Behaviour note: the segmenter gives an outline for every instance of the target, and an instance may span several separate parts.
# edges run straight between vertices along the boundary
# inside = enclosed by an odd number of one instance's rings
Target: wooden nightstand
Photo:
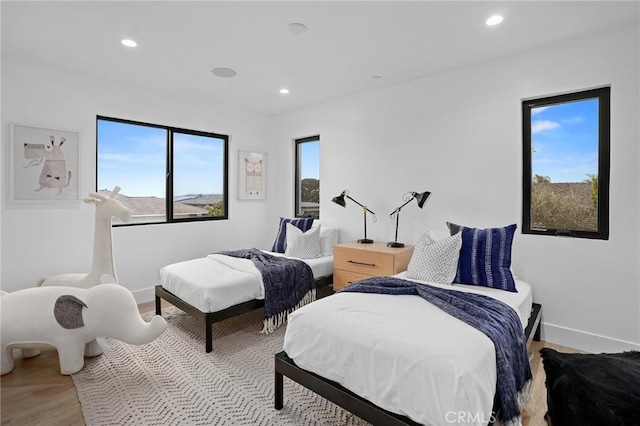
[[[340,244],[334,246],[334,265],[333,288],[336,291],[349,284],[356,281],[373,276],[390,276],[405,271],[411,258],[414,247],[408,246],[401,248],[393,248],[387,247],[385,243],[360,244],[355,242],[349,242]]]

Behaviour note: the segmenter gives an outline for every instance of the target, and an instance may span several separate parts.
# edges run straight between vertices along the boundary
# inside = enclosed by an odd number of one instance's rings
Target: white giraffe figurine
[[[69,273],[56,275],[44,278],[41,282],[40,286],[67,286],[85,288],[89,288],[99,284],[112,283],[118,284],[118,279],[114,262],[111,221],[113,216],[127,223],[131,217],[131,211],[118,202],[115,198],[121,188],[117,186],[111,192],[108,197],[92,192],[83,202],[96,205],[94,239],[93,257],[91,270],[87,274]]]
[[[43,278],[40,282],[39,286],[62,286],[83,288],[87,289],[99,284],[119,284],[114,262],[111,223],[113,216],[125,222],[131,219],[131,211],[118,202],[115,198],[121,188],[116,185],[108,197],[93,192],[86,198],[82,198],[85,203],[96,205],[95,220],[93,257],[91,271],[85,274],[77,273],[66,273]],[[106,343],[100,343],[95,339],[85,345],[85,356],[96,356],[102,353]],[[39,349],[25,349],[21,350],[20,356],[26,358],[35,356],[41,353]]]

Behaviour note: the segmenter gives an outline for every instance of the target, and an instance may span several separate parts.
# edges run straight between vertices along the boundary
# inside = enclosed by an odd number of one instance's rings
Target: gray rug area
[[[87,425],[359,425],[368,425],[362,420],[285,377],[284,395],[285,405],[281,411],[274,410],[274,354],[282,351],[285,326],[266,336],[260,333],[262,326],[262,309],[214,325],[213,352],[206,354],[204,350],[204,325],[174,307],[163,310],[163,315],[169,324],[168,330],[152,343],[141,346],[129,345],[116,340],[109,340],[110,349],[98,357],[86,359],[85,367],[73,377]],[[152,313],[142,315],[148,320]]]

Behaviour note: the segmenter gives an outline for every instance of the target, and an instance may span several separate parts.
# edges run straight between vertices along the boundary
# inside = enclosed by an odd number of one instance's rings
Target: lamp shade
[[[420,208],[422,208],[431,194],[430,192],[426,191],[422,193],[416,193],[414,192],[413,194],[417,201],[419,209]]]
[[[346,207],[345,195],[346,195],[344,190],[340,195],[333,198],[332,201],[337,204],[343,207]]]

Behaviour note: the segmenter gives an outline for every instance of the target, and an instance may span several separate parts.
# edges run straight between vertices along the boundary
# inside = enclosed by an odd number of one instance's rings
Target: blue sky
[[[122,194],[129,196],[156,196],[163,199],[165,195],[166,145],[167,134],[164,129],[100,120],[98,126],[98,189],[111,189],[118,184],[122,189]],[[174,195],[222,193],[223,175],[224,141],[221,139],[174,133]]]
[[[320,141],[315,142],[306,142],[299,145],[302,165],[301,170],[301,178],[312,178],[319,179],[319,159]]]
[[[122,188],[122,194],[129,196],[155,196],[164,199],[165,193],[166,155],[167,133],[162,129],[103,120],[98,121],[98,189],[112,189],[116,185]],[[177,133],[174,136],[174,195],[199,194],[222,194],[223,174],[224,140]],[[319,178],[319,153],[320,143],[309,142],[300,145],[302,157],[302,178]]]
[[[544,107],[532,108],[531,113],[532,145],[532,175],[550,176],[552,182],[581,182],[588,178],[587,174],[597,175],[598,169],[598,99],[589,99],[580,101],[557,104]]]

